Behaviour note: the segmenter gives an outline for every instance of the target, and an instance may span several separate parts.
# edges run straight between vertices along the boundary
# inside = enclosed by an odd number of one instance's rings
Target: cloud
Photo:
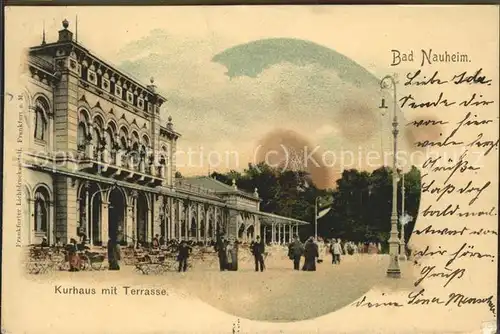
[[[179,148],[197,150],[201,145],[208,151],[228,152],[237,151],[241,160],[236,167],[244,168],[251,159],[252,151],[260,140],[275,129],[289,129],[301,134],[312,144],[325,146],[329,149],[336,149],[335,145],[354,147],[361,145],[369,145],[370,139],[380,143],[378,108],[378,90],[343,81],[334,70],[325,68],[317,64],[299,65],[283,62],[269,67],[254,78],[243,76],[230,78],[225,67],[212,61],[213,56],[221,51],[222,42],[172,36],[160,30],[154,30],[146,37],[132,42],[119,51],[116,58],[121,60],[120,68],[147,82],[152,75],[159,89],[168,100],[162,111],[162,118],[172,115],[175,129],[183,135],[179,143]],[[198,171],[205,173],[207,168],[201,167]],[[193,173],[197,172],[197,168],[192,168]]]

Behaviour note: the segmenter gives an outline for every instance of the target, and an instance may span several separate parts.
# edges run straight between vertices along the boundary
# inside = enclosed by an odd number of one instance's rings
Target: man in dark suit
[[[297,235],[294,235],[294,240],[289,246],[289,257],[294,263],[294,270],[300,270],[300,261],[302,256],[304,252],[304,247],[302,243],[300,241]]]
[[[184,239],[179,246],[178,251],[178,255],[177,259],[179,263],[178,270],[178,272],[184,271],[183,272],[187,271],[189,254],[191,253],[192,249],[187,243]]]
[[[220,269],[220,271],[223,271],[227,269],[227,242],[224,237],[223,235],[222,235],[217,238],[218,239],[215,245],[215,249],[218,254],[219,263]]]
[[[255,271],[259,271],[259,266],[261,273],[264,269],[264,260],[263,255],[265,250],[265,246],[263,241],[262,240],[261,241],[259,236],[257,236],[255,241],[251,243],[251,249],[253,256],[254,254],[255,266]]]

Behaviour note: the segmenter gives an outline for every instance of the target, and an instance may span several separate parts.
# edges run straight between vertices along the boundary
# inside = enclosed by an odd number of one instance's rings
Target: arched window
[[[190,236],[192,237],[196,237],[197,228],[196,223],[196,219],[193,217],[191,221],[190,232]]]
[[[37,105],[35,109],[35,131],[34,135],[36,139],[41,140],[45,140],[45,133],[47,125],[47,123],[45,117],[45,113],[41,106]]]
[[[105,133],[106,148],[109,150],[110,149],[113,147],[113,141],[114,136],[113,132],[111,128],[108,128]]]
[[[77,138],[78,148],[79,150],[83,150],[85,146],[86,136],[86,131],[85,126],[83,123],[79,123],[78,127]]]
[[[205,222],[203,218],[200,221],[200,237],[205,237]]]
[[[47,233],[48,229],[48,223],[49,201],[49,195],[46,189],[40,186],[35,193],[34,209],[35,223],[35,232],[40,232]]]

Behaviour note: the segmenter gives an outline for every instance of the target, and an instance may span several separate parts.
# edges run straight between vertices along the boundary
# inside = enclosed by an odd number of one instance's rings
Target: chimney
[[[58,42],[71,42],[73,39],[73,33],[67,29],[69,25],[69,23],[65,18],[64,21],[62,23],[64,29],[60,30],[59,33],[59,37]]]

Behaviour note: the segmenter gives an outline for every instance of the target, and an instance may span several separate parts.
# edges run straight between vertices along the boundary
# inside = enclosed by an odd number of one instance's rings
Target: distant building
[[[229,186],[209,177],[176,179],[176,145],[181,135],[174,130],[171,116],[166,124],[160,124],[160,107],[168,100],[157,92],[153,78],[149,85],[142,84],[98,57],[73,39],[73,34],[68,28],[69,24],[65,19],[57,43],[43,43],[29,49],[26,72],[29,76],[24,96],[26,109],[22,113],[24,150],[23,189],[24,209],[23,244],[39,243],[44,236],[52,245],[57,238],[64,243],[85,233],[92,245],[105,244],[109,238],[116,238],[124,244],[148,243],[156,233],[167,238],[208,242],[215,239],[218,233],[234,236],[244,241],[262,233],[268,242],[288,241],[299,226],[305,222],[260,212],[258,190],[251,194],[238,190],[236,184]]]

